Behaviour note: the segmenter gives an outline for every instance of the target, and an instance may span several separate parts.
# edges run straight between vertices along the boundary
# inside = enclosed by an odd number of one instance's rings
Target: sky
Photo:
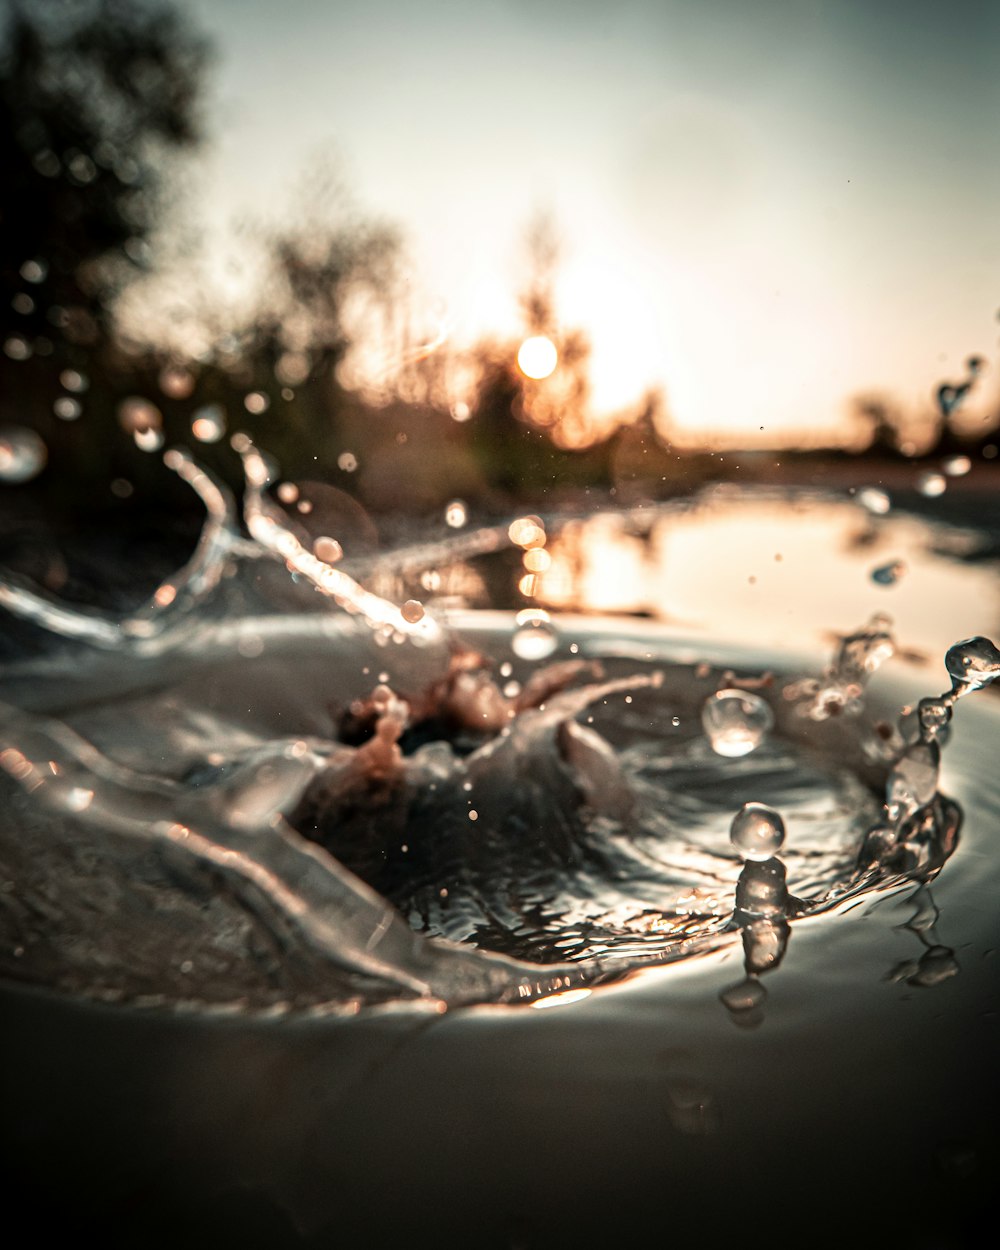
[[[583,329],[593,342],[594,405],[605,411],[630,404],[652,386],[661,386],[680,433],[746,444],[837,439],[846,435],[845,413],[855,395],[880,391],[925,408],[938,381],[963,378],[966,356],[981,353],[992,363],[980,391],[995,383],[1000,295],[1000,160],[1000,6],[987,0],[685,0],[421,0],[180,0],[215,46],[205,111],[208,141],[192,177],[199,213],[221,240],[234,218],[294,212],[294,190],[311,167],[335,156],[361,210],[404,230],[415,268],[414,303],[430,320],[442,313],[455,342],[486,332],[517,334],[524,231],[538,212],[550,214],[564,245],[556,291],[562,324]]]

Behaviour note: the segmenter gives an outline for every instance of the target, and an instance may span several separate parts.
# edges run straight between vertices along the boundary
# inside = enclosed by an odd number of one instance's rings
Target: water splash
[[[488,638],[484,651],[459,645],[417,599],[396,606],[302,545],[267,492],[273,470],[248,439],[236,437],[247,478],[241,535],[232,498],[184,453],[172,449],[163,459],[203,500],[208,520],[189,565],[162,583],[145,609],[123,620],[62,605],[9,578],[0,585],[0,602],[46,630],[110,653],[57,698],[39,693],[30,665],[11,688],[26,705],[0,707],[0,768],[7,779],[10,825],[0,840],[2,874],[24,883],[23,898],[47,898],[42,928],[0,891],[1,969],[11,975],[97,997],[344,1009],[405,999],[430,1005],[572,998],[612,977],[742,940],[746,978],[725,1000],[743,1024],[758,1019],[766,995],[758,978],[780,965],[795,919],[841,907],[847,898],[933,877],[957,843],[958,813],[938,791],[940,755],[957,700],[1000,675],[1000,652],[986,639],[968,639],[947,652],[950,691],[923,699],[892,741],[882,740],[883,795],[859,779],[871,771],[870,730],[863,722],[865,684],[895,650],[887,617],[842,638],[832,663],[819,678],[742,678],[664,653],[646,661],[572,658],[535,668],[568,645],[547,614],[534,608]],[[368,667],[363,630],[331,652],[327,617],[277,617],[264,645],[254,619],[227,620],[227,632],[209,630],[205,604],[228,572],[265,557],[274,559],[384,638],[449,644],[452,659],[443,677],[437,667],[444,649],[399,648],[393,676]],[[717,751],[719,709],[725,739],[737,710],[739,750]],[[489,652],[513,654],[494,680]],[[847,738],[835,729],[838,712],[857,726]]]
[[[702,725],[714,751],[720,755],[731,758],[745,756],[761,745],[774,723],[774,718],[768,703],[758,695],[737,689],[723,689],[710,696],[704,704],[701,715]]]
[[[179,637],[192,634],[199,627],[193,612],[214,591],[225,574],[228,558],[238,550],[239,537],[235,522],[235,504],[230,492],[181,450],[172,449],[164,455],[164,464],[187,483],[205,506],[206,518],[195,551],[185,567],[159,585],[147,604],[129,618],[117,618],[108,613],[66,605],[46,595],[9,572],[0,577],[0,605],[13,614],[43,627],[52,633],[110,650],[134,650],[148,654],[177,644]]]
[[[396,605],[368,591],[342,570],[336,569],[305,548],[264,495],[264,489],[270,482],[272,473],[265,459],[244,434],[234,437],[233,445],[242,458],[246,480],[243,514],[248,531],[261,548],[284,562],[289,571],[304,577],[321,593],[329,597],[348,612],[361,615],[368,625],[384,630],[390,635],[425,643],[441,638],[440,626],[430,617],[422,614],[411,622]]]

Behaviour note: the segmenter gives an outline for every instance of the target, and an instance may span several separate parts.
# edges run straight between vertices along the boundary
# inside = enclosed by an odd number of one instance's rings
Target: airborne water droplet
[[[31,345],[21,335],[13,335],[6,339],[4,343],[4,350],[6,355],[12,360],[21,361],[28,359],[32,353]]]
[[[328,564],[334,564],[343,558],[343,549],[338,540],[328,536],[321,536],[316,538],[313,544],[313,550],[316,558]]]
[[[864,488],[857,494],[857,501],[869,512],[876,515],[885,515],[890,511],[891,503],[889,496],[885,491],[875,488]]]
[[[148,400],[135,396],[130,396],[120,403],[118,409],[118,417],[120,425],[125,432],[133,435],[138,446],[145,451],[157,450],[162,444],[162,434],[157,444],[152,445],[153,440],[147,438],[145,442],[140,441],[140,436],[147,436],[151,434],[159,434],[162,429],[162,415],[159,409]]]
[[[773,725],[773,714],[767,702],[755,694],[736,689],[726,689],[709,696],[702,708],[702,725],[715,753],[726,757],[735,758],[747,755],[759,746]]]
[[[162,448],[164,443],[164,437],[161,429],[136,430],[133,435],[134,442],[139,449],[146,452],[154,452]]]
[[[945,699],[931,697],[920,700],[917,711],[919,723],[924,737],[940,739],[941,733],[948,725],[952,717],[952,709],[950,705]]]
[[[247,394],[244,398],[244,406],[249,413],[253,415],[260,415],[267,411],[270,406],[270,397],[264,392],[255,391]]]
[[[980,636],[955,643],[946,653],[945,666],[955,688],[960,686],[970,689],[977,689],[990,684],[1000,676],[1000,651],[990,639]]]
[[[511,648],[518,657],[527,660],[542,660],[552,655],[558,644],[558,633],[547,612],[540,609],[527,609],[517,614],[516,620],[517,627],[511,641]]]
[[[892,586],[906,573],[906,564],[898,559],[873,569],[869,577],[875,584],[883,586]]]
[[[890,808],[900,808],[906,815],[924,806],[933,800],[937,792],[940,761],[940,749],[936,741],[919,741],[906,749],[890,772],[886,787],[886,801]]]
[[[67,391],[78,393],[86,391],[89,385],[89,380],[77,370],[71,369],[66,369],[61,372],[59,377],[60,383]]]
[[[465,503],[459,500],[454,500],[447,505],[445,512],[445,521],[448,526],[454,528],[460,528],[466,524],[467,518],[467,509]]]
[[[404,620],[411,624],[415,624],[422,620],[425,613],[423,605],[417,600],[410,599],[403,604],[401,610],[401,614]]]
[[[937,497],[943,494],[947,487],[947,480],[941,473],[929,472],[921,475],[918,480],[917,487],[921,494],[928,498]]]
[[[778,812],[760,803],[748,802],[735,815],[731,824],[730,839],[733,846],[746,860],[759,861],[770,859],[780,850],[785,838],[784,822]]]
[[[214,443],[220,441],[226,432],[226,425],[224,412],[220,404],[209,404],[195,410],[191,419],[191,428],[193,436],[199,441],[205,443]]]
[[[35,477],[45,466],[47,459],[47,449],[45,443],[34,431],[18,426],[0,427],[0,481],[13,484],[24,483]]]
[[[54,401],[53,412],[60,419],[66,421],[73,421],[81,417],[82,407],[78,400],[70,396],[61,396]]]
[[[943,384],[937,389],[937,402],[942,416],[946,418],[952,415],[961,404],[969,390],[969,383],[964,383],[959,385]]]

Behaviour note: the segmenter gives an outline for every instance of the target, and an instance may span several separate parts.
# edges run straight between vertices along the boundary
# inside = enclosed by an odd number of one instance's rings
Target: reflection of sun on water
[[[532,379],[540,380],[550,376],[555,369],[558,362],[558,352],[553,342],[547,336],[539,335],[526,338],[519,348],[517,359],[519,367],[524,375]]]
[[[648,530],[617,514],[598,515],[564,524],[545,546],[548,562],[534,574],[533,596],[538,605],[567,612],[640,613],[701,633],[792,650],[814,650],[833,631],[848,629],[879,611],[888,611],[906,647],[935,657],[957,636],[995,630],[1000,604],[994,573],[973,564],[962,564],[936,550],[935,534],[921,521],[908,515],[887,516],[874,526],[855,505],[810,496],[792,501],[747,496],[707,496],[699,507],[651,517]],[[906,575],[883,578],[872,575],[891,565],[905,565]]]

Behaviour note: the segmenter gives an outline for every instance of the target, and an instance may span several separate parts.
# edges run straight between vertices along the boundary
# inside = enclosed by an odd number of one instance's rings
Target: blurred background
[[[75,580],[39,554],[40,533],[104,534],[184,546],[197,530],[198,509],[157,453],[180,443],[238,490],[241,474],[228,437],[244,430],[274,457],[287,480],[322,485],[330,525],[373,544],[400,519],[452,527],[518,510],[655,504],[721,481],[860,490],[869,484],[976,515],[994,487],[1000,416],[997,370],[1000,234],[996,229],[1000,11],[986,0],[870,4],[862,0],[622,0],[621,4],[365,0],[4,0],[0,65],[0,560],[58,591]]]

